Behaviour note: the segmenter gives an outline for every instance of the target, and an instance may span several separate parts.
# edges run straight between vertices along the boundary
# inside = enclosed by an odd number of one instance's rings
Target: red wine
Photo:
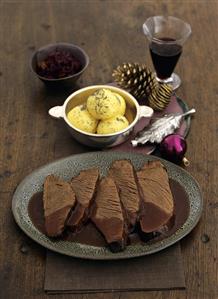
[[[174,43],[166,43],[172,41],[170,42],[175,41],[174,39],[170,38],[160,38],[159,40],[163,41],[163,43],[161,42],[156,41],[152,41],[150,45],[150,51],[154,67],[156,71],[157,75],[158,78],[162,79],[166,79],[170,77],[175,67],[182,52],[182,46],[178,44]]]

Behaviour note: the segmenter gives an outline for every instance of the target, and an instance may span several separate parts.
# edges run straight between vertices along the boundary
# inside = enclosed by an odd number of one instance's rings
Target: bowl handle
[[[48,111],[49,115],[55,118],[62,118],[64,117],[64,113],[63,106],[56,106],[54,107],[53,107]]]
[[[145,106],[139,106],[139,119],[141,119],[143,117],[151,117],[153,115],[154,111],[151,107]]]

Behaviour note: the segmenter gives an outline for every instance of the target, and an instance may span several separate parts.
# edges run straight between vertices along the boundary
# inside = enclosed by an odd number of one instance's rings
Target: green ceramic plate
[[[190,174],[181,168],[171,163],[153,156],[123,152],[93,152],[78,155],[74,155],[54,162],[38,169],[24,179],[15,191],[12,202],[12,209],[16,222],[25,233],[31,238],[43,246],[56,252],[70,256],[91,259],[96,259],[103,260],[131,258],[151,254],[159,251],[177,242],[189,233],[196,225],[201,215],[203,206],[203,201],[200,189],[198,184]],[[149,160],[161,160],[168,170],[169,177],[180,183],[187,192],[190,206],[190,210],[189,215],[186,221],[173,235],[153,244],[138,245],[128,245],[125,251],[118,253],[113,253],[108,249],[104,247],[98,247],[80,244],[67,241],[51,240],[39,231],[33,224],[28,214],[28,203],[33,194],[42,190],[43,183],[46,176],[51,173],[57,175],[66,180],[68,180],[73,176],[77,175],[82,170],[98,166],[101,174],[105,176],[113,160],[130,159],[137,171],[143,164]]]

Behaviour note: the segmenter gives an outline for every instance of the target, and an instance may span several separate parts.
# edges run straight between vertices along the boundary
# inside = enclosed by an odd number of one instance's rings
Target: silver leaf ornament
[[[144,129],[138,133],[135,139],[131,141],[133,147],[137,146],[139,144],[146,144],[147,142],[154,143],[160,143],[163,139],[166,136],[173,133],[176,129],[180,127],[183,118],[188,115],[192,114],[196,112],[194,108],[184,113],[168,114],[160,118],[155,121],[149,126]]]

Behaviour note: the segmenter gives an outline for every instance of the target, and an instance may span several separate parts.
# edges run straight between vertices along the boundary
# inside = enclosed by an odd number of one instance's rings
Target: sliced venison
[[[66,219],[67,219],[71,209],[74,207],[76,201],[74,192],[70,184],[53,175],[48,175],[44,183],[43,202],[44,213],[45,223],[46,234],[50,237],[56,237],[61,235],[64,230],[65,226]]]
[[[90,169],[82,171],[81,171],[79,175],[71,179],[71,185],[76,195],[76,199],[77,201],[75,209],[72,212],[67,222],[67,224],[73,231],[78,230],[80,229],[83,223],[85,223],[88,218],[89,213],[89,209],[94,196],[99,176],[99,172],[97,168],[92,168],[94,169]]]
[[[140,218],[140,224],[142,232],[147,233],[154,232],[160,230],[163,226],[167,224],[173,215],[174,207],[173,197],[170,188],[169,182],[168,175],[166,170],[160,161],[151,161],[144,165],[142,169],[137,172],[137,177],[139,189],[141,197]]]
[[[91,219],[96,226],[103,235],[104,236],[112,251],[115,252],[123,250],[125,247],[125,242],[124,219],[121,204],[117,189],[115,183],[113,179],[109,177],[105,177],[99,182],[97,191],[95,201],[93,205]]]
[[[136,223],[139,210],[140,203],[140,199],[137,186],[135,179],[134,169],[130,161],[126,160],[118,160],[113,163],[109,171],[109,176],[113,178],[118,189],[119,194],[121,201],[126,213],[125,213],[127,217],[127,222],[130,232],[133,227],[134,227]]]

